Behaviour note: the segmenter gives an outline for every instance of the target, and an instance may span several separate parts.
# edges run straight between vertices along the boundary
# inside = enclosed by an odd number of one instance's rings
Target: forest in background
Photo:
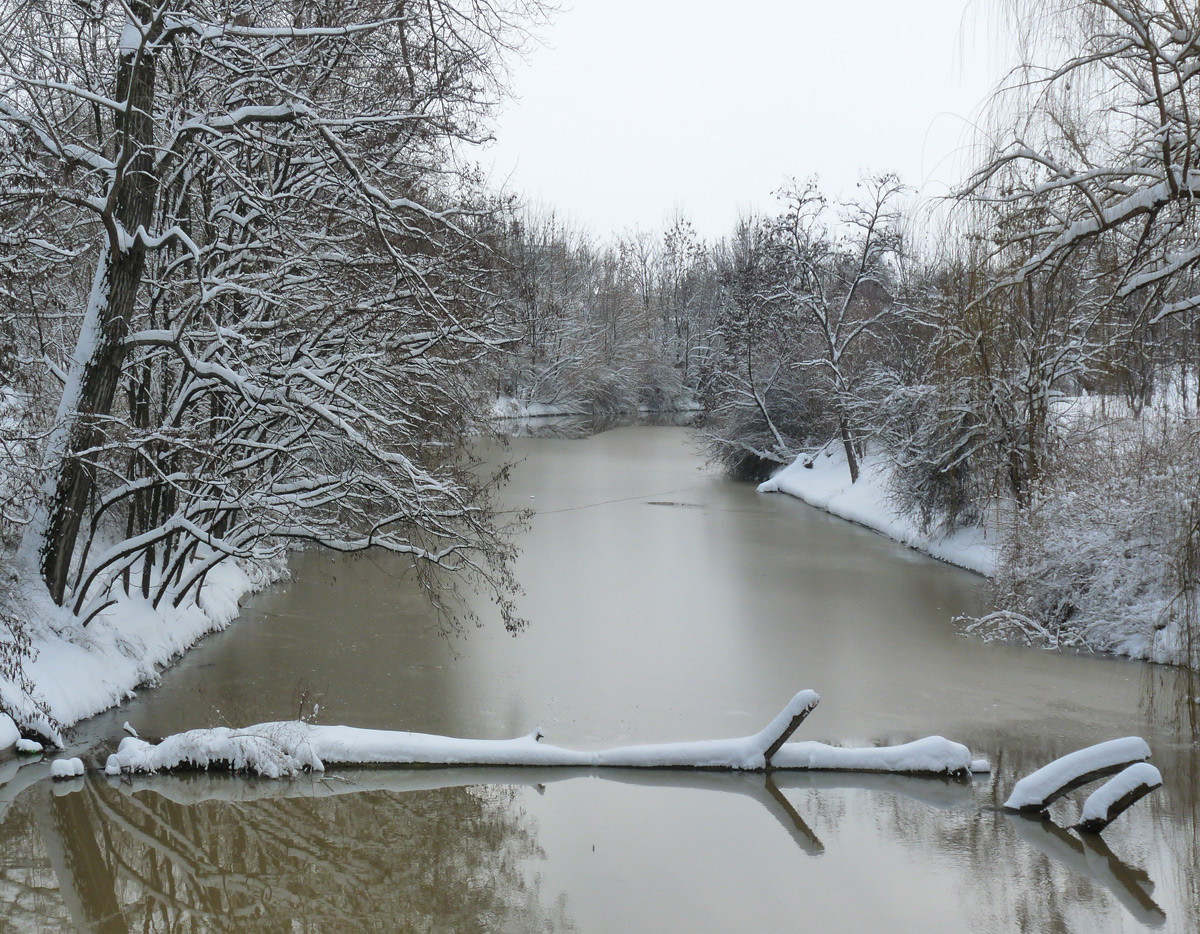
[[[495,414],[696,410],[711,459],[745,480],[834,448],[854,481],[865,457],[887,461],[892,505],[934,531],[986,525],[1000,542],[994,613],[982,622],[989,635],[1055,645],[1119,650],[1132,632],[1151,633],[1152,658],[1199,666],[1197,585],[1200,580],[1200,230],[1197,226],[1200,14],[1172,3],[1009,4],[1026,59],[998,91],[976,169],[950,202],[931,212],[891,174],[866,175],[850,199],[830,200],[813,179],[784,187],[775,212],[743,219],[724,237],[705,243],[681,215],[659,233],[633,231],[605,240],[490,188],[461,155],[487,137],[489,116],[505,92],[505,64],[546,14],[536,3],[433,0],[224,4],[175,0],[79,3],[63,1],[0,5],[0,532],[6,576],[0,587],[0,675],[20,686],[34,617],[83,628],[124,598],[161,608],[197,602],[211,571],[225,562],[269,568],[296,542],[349,551],[380,547],[410,556],[433,599],[454,613],[453,584],[466,573],[490,588],[514,630],[513,532],[521,518],[496,514],[489,494],[503,477],[479,477],[465,441],[495,427]]]

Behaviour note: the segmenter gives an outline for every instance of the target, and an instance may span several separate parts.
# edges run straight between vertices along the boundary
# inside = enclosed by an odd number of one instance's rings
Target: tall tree
[[[22,550],[44,579],[52,597],[89,617],[116,578],[140,567],[144,594],[180,600],[220,559],[256,556],[291,537],[351,550],[378,545],[411,555],[420,567],[475,567],[503,586],[508,548],[496,535],[476,480],[453,451],[473,405],[466,371],[497,339],[487,251],[487,208],[454,165],[453,146],[482,136],[482,118],[502,88],[502,54],[519,43],[535,4],[439,0],[206,4],[192,0],[139,0],[127,6],[52,2],[6,4],[0,78],[0,126],[12,142],[0,167],[3,204],[69,204],[98,241],[94,275],[47,453],[43,504],[26,530]],[[92,548],[105,522],[124,525],[116,546]],[[53,243],[60,230],[48,225],[38,236]]]

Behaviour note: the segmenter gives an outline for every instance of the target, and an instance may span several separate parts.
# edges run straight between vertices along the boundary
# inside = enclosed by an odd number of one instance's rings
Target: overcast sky
[[[970,121],[1003,67],[975,0],[832,0],[576,0],[540,32],[545,44],[513,67],[516,98],[499,113],[495,143],[483,154],[495,180],[605,234],[637,225],[658,230],[677,207],[710,239],[730,231],[740,211],[772,207],[772,193],[789,179],[818,173],[829,194],[852,190],[861,170],[893,170],[924,193],[943,194],[964,169],[963,148],[971,139]]]

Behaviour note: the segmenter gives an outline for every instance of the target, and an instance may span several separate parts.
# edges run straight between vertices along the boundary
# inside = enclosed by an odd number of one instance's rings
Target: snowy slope
[[[117,591],[118,602],[95,617],[85,629],[70,612],[52,604],[42,587],[26,586],[23,607],[35,655],[24,667],[38,695],[61,726],[68,727],[124,701],[142,683],[155,680],[160,670],[209,633],[226,628],[239,612],[239,600],[250,591],[266,585],[282,568],[252,576],[236,563],[229,560],[213,568],[206,579],[199,603],[188,598],[177,609],[164,600],[157,609],[139,595],[127,596]],[[0,676],[0,703],[24,727],[59,741],[59,735],[16,684]],[[8,735],[2,720],[0,734]]]
[[[875,530],[901,543],[944,561],[989,576],[994,575],[996,564],[996,544],[981,527],[960,529],[948,536],[923,533],[913,519],[896,515],[888,502],[887,490],[889,469],[886,458],[879,455],[868,455],[861,464],[859,480],[852,485],[844,452],[830,449],[815,456],[803,455],[758,487],[759,492],[780,492],[789,494],[832,514]]]

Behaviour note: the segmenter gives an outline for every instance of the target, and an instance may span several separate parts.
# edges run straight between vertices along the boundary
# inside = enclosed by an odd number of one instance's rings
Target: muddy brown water
[[[427,605],[394,558],[297,554],[289,580],[250,600],[240,622],[205,641],[135,700],[82,726],[75,743],[97,762],[128,720],[144,735],[289,717],[319,702],[320,721],[498,739],[542,728],[551,743],[582,747],[743,735],[758,730],[798,688],[815,688],[823,700],[797,736],[855,744],[900,741],[942,733],[992,760],[994,772],[969,783],[870,775],[748,775],[530,770],[332,770],[324,780],[269,781],[199,775],[120,782],[94,774],[59,786],[40,779],[45,765],[26,766],[0,789],[0,930],[179,931],[1100,931],[1200,929],[1199,755],[1185,720],[1187,683],[1179,672],[1129,661],[986,645],[958,635],[952,618],[983,606],[984,582],[780,495],[765,496],[705,469],[687,428],[641,426],[581,437],[524,437],[488,456],[518,460],[504,502],[537,509],[517,567],[528,631],[509,637],[482,602],[483,627],[445,639]],[[1166,783],[1094,842],[994,810],[1020,775],[1076,747],[1129,734],[1146,736]],[[1082,794],[1055,806],[1061,823],[1075,817]]]

